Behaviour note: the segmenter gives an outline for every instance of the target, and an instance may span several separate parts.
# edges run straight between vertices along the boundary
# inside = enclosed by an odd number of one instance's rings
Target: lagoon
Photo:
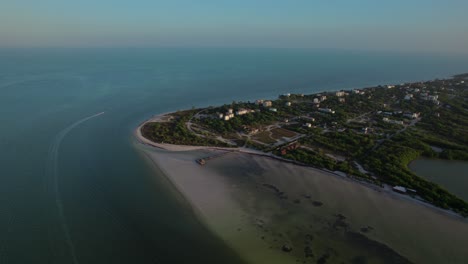
[[[468,162],[464,161],[441,160],[435,159],[427,159],[423,158],[414,161],[409,164],[409,168],[415,173],[421,177],[423,177],[428,180],[436,183],[444,187],[449,191],[468,202]]]

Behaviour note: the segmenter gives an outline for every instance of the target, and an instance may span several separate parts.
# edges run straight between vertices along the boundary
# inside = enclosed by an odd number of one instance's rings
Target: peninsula
[[[460,75],[450,79],[374,87],[344,91],[325,92],[310,95],[285,94],[274,100],[258,100],[254,102],[235,102],[221,106],[187,110],[158,115],[140,125],[136,131],[142,152],[187,200],[200,220],[244,258],[249,263],[332,263],[341,262],[364,263],[438,263],[446,261],[457,263],[467,258],[468,233],[467,216],[467,203],[440,186],[416,175],[407,168],[409,162],[421,156],[434,158],[468,160],[468,151],[466,133],[468,126],[466,115],[467,86],[464,81],[468,75]],[[427,248],[439,248],[429,255]]]
[[[381,86],[345,91],[326,92],[308,95],[300,94],[285,94],[274,100],[257,100],[253,102],[234,102],[222,106],[188,110],[166,114],[154,122],[146,122],[141,128],[141,134],[152,142],[177,145],[213,147],[256,154],[261,154],[302,165],[311,166],[344,175],[357,180],[371,183],[381,187],[392,186],[393,190],[433,204],[444,209],[449,209],[468,217],[468,204],[436,184],[417,176],[408,169],[408,163],[420,156],[434,158],[468,160],[468,117],[467,113],[468,87],[467,73],[449,79]],[[209,161],[203,158],[196,161],[201,165]]]

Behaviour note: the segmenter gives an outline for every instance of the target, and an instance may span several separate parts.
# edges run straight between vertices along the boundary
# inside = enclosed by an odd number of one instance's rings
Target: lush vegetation
[[[193,113],[189,112],[185,112],[184,114],[175,115],[174,120],[167,122],[154,122],[145,124],[142,128],[142,133],[144,137],[149,139],[155,142],[162,143],[184,145],[207,146],[211,146],[228,147],[227,144],[209,137],[203,137],[197,136],[190,132],[186,127],[186,123]]]
[[[311,95],[298,95],[282,96],[272,102],[275,112],[259,105],[248,102],[236,102],[218,107],[212,107],[180,112],[173,114],[174,119],[168,122],[146,124],[142,130],[144,136],[157,142],[186,145],[227,146],[224,142],[214,139],[220,136],[240,146],[246,146],[275,154],[284,158],[315,167],[344,172],[350,176],[380,184],[400,185],[415,190],[417,196],[440,207],[453,210],[468,217],[468,204],[450,193],[438,185],[415,175],[407,167],[410,162],[421,156],[432,158],[468,160],[468,86],[461,80],[467,76],[461,75],[452,79],[397,85],[393,88],[375,87],[364,89],[363,93],[348,92],[346,96],[338,97],[334,92]],[[248,109],[254,112],[223,121],[218,115],[226,113],[230,109],[237,110]],[[327,99],[319,103],[321,108],[330,108],[334,110],[334,114],[319,112],[318,105],[312,101],[322,95],[326,95]],[[190,119],[196,126],[197,135],[188,130],[186,124]],[[404,113],[421,113],[422,118],[418,120],[406,117]],[[422,93],[439,96],[436,101],[423,98]],[[284,137],[290,138],[296,135],[302,136],[292,142],[283,141]],[[356,162],[362,165],[370,173],[362,173],[357,167]],[[409,100],[402,99],[409,93],[414,93],[414,98]],[[336,159],[328,154],[339,155],[341,159]],[[313,123],[313,127],[305,126],[306,123]],[[288,148],[293,143],[299,147]],[[384,117],[394,121],[389,123]]]

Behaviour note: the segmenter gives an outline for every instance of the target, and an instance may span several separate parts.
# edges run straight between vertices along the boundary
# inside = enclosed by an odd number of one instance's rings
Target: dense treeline
[[[155,142],[172,144],[185,145],[206,146],[210,146],[229,147],[226,143],[207,137],[206,138],[197,136],[190,132],[187,128],[185,123],[188,119],[187,115],[181,117],[177,117],[176,120],[169,122],[162,122],[148,123],[143,126],[141,131],[144,137],[149,139]]]

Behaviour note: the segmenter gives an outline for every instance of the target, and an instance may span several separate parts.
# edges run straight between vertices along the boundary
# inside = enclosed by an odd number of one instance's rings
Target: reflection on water
[[[449,191],[468,202],[468,162],[464,161],[437,160],[433,159],[419,159],[410,163],[409,168],[416,174],[440,185],[444,187]]]

